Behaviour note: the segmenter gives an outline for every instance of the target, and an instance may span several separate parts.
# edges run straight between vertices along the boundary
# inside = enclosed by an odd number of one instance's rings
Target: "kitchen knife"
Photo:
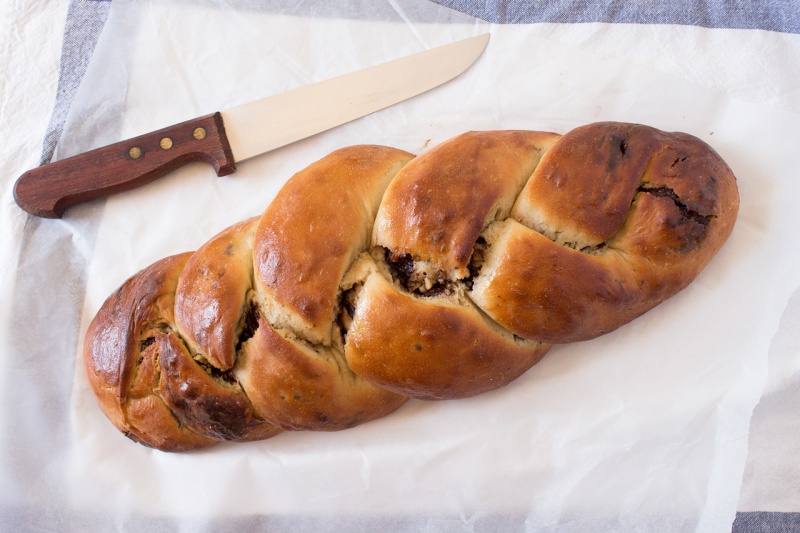
[[[150,133],[35,168],[21,175],[14,187],[15,201],[26,211],[39,217],[58,218],[72,205],[131,189],[162,177],[189,162],[202,160],[211,164],[219,177],[233,173],[237,163],[377,111],[427,91],[452,79],[470,67],[483,51],[490,35],[484,34],[303,87],[191,120]]]

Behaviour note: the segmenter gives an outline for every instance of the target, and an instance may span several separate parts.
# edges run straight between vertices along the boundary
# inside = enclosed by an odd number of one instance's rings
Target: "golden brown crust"
[[[470,304],[459,304],[446,298],[418,297],[399,290],[377,272],[368,277],[360,293],[352,326],[349,331],[345,351],[349,367],[364,378],[384,388],[418,399],[451,399],[469,397],[498,388],[517,378],[542,358],[549,349],[549,345],[515,340],[513,335],[500,333]]]
[[[257,440],[270,437],[279,433],[280,429],[258,417],[250,401],[234,378],[228,373],[210,373],[194,360],[178,336],[174,332],[164,337],[159,359],[160,369],[160,379],[156,390],[165,403],[182,424],[196,433],[217,440],[240,441]]]
[[[624,221],[651,154],[654,142],[651,136],[641,132],[647,127],[633,124],[597,123],[574,129],[560,139],[546,154],[521,193],[514,208],[513,217],[559,242],[576,243],[580,247],[600,244],[614,233]]]
[[[621,322],[628,321],[656,303],[644,298],[648,290],[640,286],[624,255],[617,252],[611,252],[602,258],[559,245],[540,234],[510,220],[493,229],[492,244],[484,265],[485,273],[476,279],[472,297],[491,317],[517,335],[553,343],[571,342],[591,338],[617,328]]]
[[[695,137],[634,124],[595,123],[564,134],[519,131],[469,132],[417,156],[388,147],[360,146],[338,150],[293,176],[262,216],[225,229],[196,252],[164,259],[132,277],[105,302],[87,331],[84,358],[89,382],[105,415],[130,438],[164,451],[191,450],[219,442],[266,439],[284,430],[340,430],[387,415],[411,398],[440,399],[470,397],[508,384],[541,359],[553,344],[589,339],[620,327],[686,287],[713,258],[733,229],[739,201],[735,177],[716,152]]]
[[[473,297],[494,319],[519,335],[556,344],[593,338],[625,324],[683,289],[696,277],[723,244],[732,230],[738,208],[738,194],[733,174],[717,154],[704,143],[688,135],[666,133],[644,126],[600,122],[571,131],[545,156],[515,205],[512,216],[533,230],[509,224],[489,231],[489,240],[494,242],[485,271],[476,279]],[[593,158],[598,154],[606,154],[599,161]]]
[[[89,382],[104,413],[127,436],[146,445],[169,451],[181,451],[213,445],[217,441],[206,438],[183,427],[153,389],[157,387],[159,378],[158,357],[164,336],[164,330],[173,319],[174,295],[178,277],[190,255],[189,253],[163,259],[135,275],[107,299],[87,330],[84,357]]]
[[[245,309],[246,294],[251,289],[253,268],[252,258],[253,238],[258,218],[253,218],[223,230],[191,256],[180,277],[176,292],[175,313],[175,323],[183,338],[195,351],[202,352],[209,363],[220,370],[229,370],[234,364],[236,339]]]
[[[491,220],[507,218],[515,199],[545,152],[560,137],[555,134],[524,131],[497,131],[493,132],[469,132],[444,143],[406,165],[386,191],[375,224],[374,243],[400,254],[410,253],[414,261],[428,261],[445,271],[456,271],[463,277],[479,234]]]
[[[335,349],[314,350],[286,333],[278,333],[262,317],[254,337],[247,343],[234,372],[261,415],[275,425],[285,429],[334,431],[349,428],[386,415],[400,407],[407,398],[376,386],[355,374],[347,367],[342,354]]]
[[[132,277],[105,302],[87,330],[84,357],[88,380],[104,413],[124,434],[143,444],[166,451],[184,451],[211,446],[222,440],[251,440],[276,435],[281,430],[255,417],[246,397],[234,387],[221,386],[202,370],[192,358],[183,342],[172,329],[174,322],[175,294],[179,278],[192,254],[186,253],[161,260]]]
[[[360,146],[338,150],[297,174],[283,188],[261,218],[256,233],[254,260],[259,291],[264,298],[274,301],[279,310],[271,313],[272,320],[301,333],[312,342],[331,344],[330,326],[333,319],[337,293],[342,276],[358,254],[368,246],[375,211],[386,188],[393,177],[413,156],[407,152],[380,146]]]

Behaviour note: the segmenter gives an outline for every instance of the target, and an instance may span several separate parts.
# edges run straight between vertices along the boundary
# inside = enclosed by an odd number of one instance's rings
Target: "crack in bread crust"
[[[683,133],[667,133],[643,125],[606,122],[586,125],[563,134],[514,130],[465,133],[417,156],[389,147],[365,145],[339,149],[292,176],[263,214],[225,229],[194,252],[163,259],[129,278],[103,305],[87,331],[83,357],[89,382],[104,413],[121,432],[137,442],[166,451],[187,451],[222,442],[266,439],[286,430],[340,431],[390,414],[410,398],[437,400],[469,397],[504,386],[531,368],[556,344],[589,339],[621,327],[687,286],[711,260],[733,229],[739,203],[735,177],[717,153],[702,141]]]

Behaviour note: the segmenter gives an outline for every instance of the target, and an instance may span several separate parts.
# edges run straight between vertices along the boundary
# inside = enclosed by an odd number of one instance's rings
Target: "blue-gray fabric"
[[[800,532],[800,512],[785,513],[777,512],[739,512],[736,516],[732,529],[732,533],[796,533]]]
[[[456,12],[499,24],[557,23],[589,23],[679,24],[713,28],[746,28],[800,34],[800,0],[605,0],[431,0]],[[17,320],[19,327],[12,334],[12,346],[25,352],[27,357],[46,358],[63,367],[46,387],[39,385],[34,389],[50,391],[48,396],[35,398],[24,394],[27,379],[41,379],[21,372],[16,381],[3,383],[0,402],[19,401],[19,408],[48,418],[56,436],[42,441],[7,426],[8,445],[24,450],[31,446],[49,449],[36,451],[59,455],[59,442],[66,436],[68,415],[62,399],[69,397],[80,316],[76,318],[74,331],[51,336],[38,336],[32,343],[30,331],[47,332],[47,310],[30,303],[42,295],[14,294],[14,308],[26,311]],[[86,258],[75,247],[71,231],[62,226],[50,226],[42,232],[41,220],[31,217],[26,225],[17,275],[41,278],[41,287],[47,287],[47,309],[76,308],[76,302],[82,301],[86,286]],[[108,15],[111,0],[71,0],[64,35],[59,82],[52,117],[44,138],[41,161],[49,162],[64,127],[66,116]],[[104,526],[108,529],[166,531],[180,527],[171,518],[129,516],[120,523],[120,517],[101,517],[85,511],[48,511],[49,506],[37,507],[0,502],[0,513],[10,530],[46,530],[79,531],[88,526]],[[295,530],[321,531],[363,529],[365,518],[318,517],[297,521],[297,517],[263,517],[226,518],[224,523],[210,526],[241,530],[291,527]],[[747,512],[738,514],[732,528],[735,533],[800,531],[800,513]],[[38,468],[24,463],[24,455],[16,454],[15,459],[3,458],[20,463],[6,469],[19,477],[4,482],[22,484],[41,495],[41,502],[59,492],[59,488],[50,486],[44,472],[39,479],[18,478]],[[514,527],[515,522],[507,517],[484,516],[478,522],[457,517],[440,517],[450,522],[446,530],[495,531]],[[308,2],[265,1],[248,4],[251,9],[300,12],[305,8],[317,9],[313,15],[336,10],[335,3],[322,3],[320,8],[311,8]],[[409,517],[400,523],[401,530],[417,531],[430,525],[430,517]],[[44,247],[60,257],[59,264],[30,252]],[[97,228],[79,228],[85,238],[92,240]],[[365,10],[364,18],[375,17],[375,7]],[[55,275],[59,283],[51,283]]]
[[[500,24],[552,23],[587,23],[592,22],[650,24],[673,24],[697,26],[709,28],[728,28],[757,29],[789,33],[800,33],[800,3],[796,0],[612,0],[604,1],[586,0],[432,0],[437,3],[487,21]]]
[[[71,2],[68,10],[62,47],[61,62],[56,99],[50,121],[44,138],[40,164],[44,164],[50,161],[62,132],[70,105],[86,70],[110,9],[110,0],[76,0]]]

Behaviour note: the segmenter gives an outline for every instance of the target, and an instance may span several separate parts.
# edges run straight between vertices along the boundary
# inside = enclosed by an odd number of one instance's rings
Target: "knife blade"
[[[490,34],[483,34],[262,99],[210,114],[35,168],[21,175],[14,186],[14,199],[21,208],[33,215],[48,218],[60,218],[67,208],[76,204],[132,189],[164,176],[190,162],[207,161],[221,177],[235,172],[237,163],[370,114],[433,89],[454,78],[469,68],[484,51]]]

